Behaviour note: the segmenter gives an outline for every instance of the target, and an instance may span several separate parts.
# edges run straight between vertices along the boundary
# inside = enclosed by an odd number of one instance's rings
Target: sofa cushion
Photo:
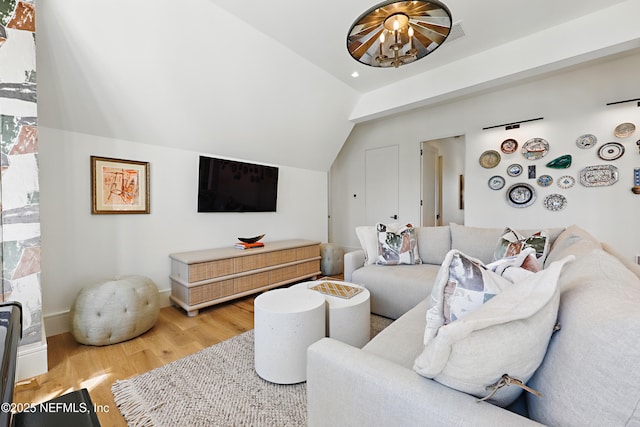
[[[376,264],[380,265],[419,264],[422,262],[419,256],[419,250],[417,246],[417,239],[415,230],[411,224],[403,225],[393,224],[387,225],[379,223],[376,227],[377,229],[377,255]]]
[[[451,237],[451,248],[456,249],[468,255],[478,259],[483,263],[491,263],[494,259],[494,252],[496,243],[503,233],[504,228],[494,228],[474,227],[455,224],[456,223],[450,223]]]
[[[448,226],[422,227],[415,227],[417,237],[419,253],[423,263],[434,264],[440,265],[451,248],[451,240],[450,227]]]
[[[530,416],[537,421],[551,425],[640,425],[640,395],[637,388],[640,383],[640,373],[635,364],[640,358],[640,279],[613,256],[596,247],[584,253],[585,249],[591,242],[589,236],[584,231],[574,227],[559,238],[561,245],[555,249],[570,254],[572,246],[580,255],[576,261],[566,266],[561,275],[561,300],[559,310],[559,321],[561,328],[551,339],[544,361],[528,384],[543,394],[541,399],[527,397]]]
[[[550,245],[550,241],[546,230],[541,230],[525,234],[510,227],[504,229],[503,234],[498,240],[493,259],[498,260],[507,257],[519,254],[523,250],[527,248],[534,248],[535,254],[541,269],[548,254]]]
[[[363,350],[377,355],[400,365],[408,369],[412,369],[415,359],[423,350],[423,338],[426,321],[426,312],[428,307],[429,299],[425,298],[413,308],[403,315],[382,331],[363,347]]]
[[[351,278],[352,282],[366,287],[370,292],[371,312],[392,319],[396,319],[411,309],[419,302],[428,297],[439,269],[440,265],[424,264],[418,265],[403,265],[389,266],[367,265],[354,271]]]
[[[464,318],[444,324],[444,291],[448,277],[448,265],[458,251],[452,250],[445,260],[436,280],[432,294],[435,310],[428,310],[424,352],[415,361],[414,368],[419,374],[437,381],[449,387],[483,398],[488,394],[487,387],[498,382],[505,373],[526,383],[543,359],[547,345],[555,325],[560,292],[557,283],[562,267],[571,257],[555,263],[545,270],[530,274],[526,279],[506,286],[495,296],[475,310],[466,314]],[[494,394],[490,401],[501,406],[506,406],[513,402],[523,390],[518,387],[503,387]]]

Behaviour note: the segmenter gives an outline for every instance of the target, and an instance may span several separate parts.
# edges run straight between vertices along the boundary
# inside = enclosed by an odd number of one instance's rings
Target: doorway
[[[421,142],[421,226],[431,226],[446,225],[452,222],[459,224],[464,224],[464,207],[462,203],[463,191],[462,185],[464,174],[465,148],[465,139],[463,135]]]

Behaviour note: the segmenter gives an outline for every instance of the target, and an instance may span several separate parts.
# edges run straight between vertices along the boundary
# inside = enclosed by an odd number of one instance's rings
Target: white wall
[[[198,154],[214,155],[218,153],[201,153],[110,139],[53,129],[41,126],[39,131],[41,184],[42,262],[43,313],[46,321],[56,323],[46,329],[49,335],[59,333],[76,293],[84,286],[115,275],[138,274],[150,277],[162,291],[168,292],[170,268],[169,253],[232,245],[240,237],[267,233],[263,241],[299,238],[327,241],[327,173],[276,165],[280,167],[277,213],[196,213]],[[151,215],[91,215],[90,155],[150,162],[150,181]]]
[[[615,139],[613,131],[617,124],[628,121],[640,126],[640,109],[633,103],[616,106],[604,106],[608,102],[638,97],[637,70],[640,65],[640,53],[590,64],[555,75],[435,107],[418,109],[404,114],[357,125],[354,129],[331,169],[332,195],[332,242],[348,247],[358,247],[358,242],[353,229],[364,222],[363,201],[352,194],[364,192],[363,166],[364,150],[385,145],[391,140],[400,143],[400,222],[419,222],[419,141],[464,134],[466,143],[465,168],[465,224],[470,225],[502,227],[508,225],[516,227],[581,225],[598,238],[613,244],[631,259],[636,254],[640,254],[640,233],[636,226],[640,197],[631,193],[633,167],[640,167],[640,158],[635,141],[640,138],[640,130],[626,140]],[[511,178],[506,175],[506,168],[510,163],[536,164],[540,175],[543,171],[557,178],[568,173],[578,178],[580,169],[586,166],[609,163],[597,158],[596,149],[582,150],[574,144],[578,136],[585,133],[594,133],[599,139],[598,148],[603,142],[620,141],[626,146],[626,155],[612,163],[620,169],[620,181],[611,187],[587,188],[578,183],[572,188],[563,191],[555,184],[548,188],[541,188],[525,177]],[[477,162],[482,152],[489,149],[498,150],[503,139],[515,138],[521,145],[533,136],[547,139],[551,147],[549,154],[538,162],[531,162],[518,153],[503,156],[502,162],[495,169],[484,169]],[[520,209],[510,207],[505,200],[505,190],[493,191],[487,187],[487,180],[496,173],[505,176],[508,185],[522,181],[531,183],[537,188],[538,200],[532,207]],[[542,206],[542,199],[553,192],[567,196],[568,206],[561,212],[550,212]],[[554,170],[543,167],[547,162],[563,154],[573,154],[573,164],[569,170]],[[506,131],[502,128],[484,131],[483,127],[543,116],[544,120],[521,125],[521,129]]]

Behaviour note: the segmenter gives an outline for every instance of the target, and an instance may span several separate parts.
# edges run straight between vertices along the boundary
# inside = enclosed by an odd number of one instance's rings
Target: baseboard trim
[[[42,337],[41,342],[26,345],[18,347],[17,354],[17,358],[16,373],[15,377],[16,381],[20,381],[48,372],[48,361],[47,344],[45,330],[45,326],[43,325]]]
[[[50,314],[44,316],[44,323],[47,333],[47,337],[63,333],[70,332],[71,328],[70,310],[66,311]],[[159,291],[160,301],[160,308],[171,306],[170,298],[171,290],[165,290],[163,291]]]

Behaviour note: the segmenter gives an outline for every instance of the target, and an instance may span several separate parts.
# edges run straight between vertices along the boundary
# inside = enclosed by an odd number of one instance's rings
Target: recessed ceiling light
[[[354,78],[355,78],[359,77],[359,73],[356,71],[355,71],[350,75]]]

